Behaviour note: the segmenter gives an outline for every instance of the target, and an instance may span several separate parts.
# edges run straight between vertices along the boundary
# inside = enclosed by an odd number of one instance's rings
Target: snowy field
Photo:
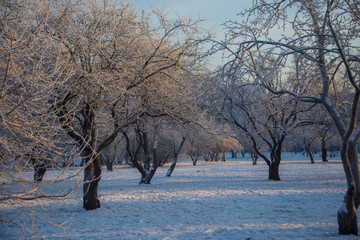
[[[249,158],[233,160],[229,158],[227,162],[207,163],[201,161],[194,167],[189,160],[179,162],[171,178],[164,178],[168,166],[160,167],[150,185],[139,185],[140,174],[136,170],[126,166],[117,166],[112,173],[104,169],[99,191],[102,208],[88,212],[82,208],[81,187],[68,199],[62,202],[44,202],[40,201],[32,203],[32,208],[41,217],[56,224],[67,221],[65,230],[36,219],[36,226],[29,222],[22,222],[29,228],[35,226],[40,228],[33,239],[206,239],[355,239],[359,239],[355,236],[338,236],[336,213],[341,204],[346,188],[345,178],[340,160],[335,158],[324,164],[318,159],[314,165],[304,155],[287,154],[280,166],[280,182],[268,181],[268,166],[259,158],[258,165],[253,166]],[[0,223],[0,239],[20,239],[24,238],[20,229],[13,225]],[[45,180],[56,174],[54,170],[46,173]],[[0,212],[8,211],[10,207],[1,205]],[[22,209],[12,209],[17,211]]]

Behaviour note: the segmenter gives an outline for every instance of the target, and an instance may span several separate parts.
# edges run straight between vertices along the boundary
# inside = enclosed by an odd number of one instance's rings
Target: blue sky
[[[134,0],[137,7],[142,9],[147,10],[152,6],[159,8],[166,7],[167,12],[171,15],[173,13],[175,17],[175,11],[182,16],[187,17],[194,17],[195,19],[199,16],[207,20],[203,24],[203,26],[211,30],[218,32],[218,38],[222,33],[222,28],[221,24],[229,20],[232,20],[236,18],[236,14],[252,6],[252,0]]]

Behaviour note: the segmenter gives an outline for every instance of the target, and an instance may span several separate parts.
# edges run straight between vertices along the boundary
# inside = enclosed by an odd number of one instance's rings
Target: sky
[[[223,33],[221,24],[222,24],[229,20],[234,20],[237,14],[246,9],[252,6],[252,0],[134,0],[137,7],[142,9],[147,10],[152,6],[159,8],[165,7],[170,16],[172,15],[176,16],[176,11],[180,16],[187,17],[192,17],[195,19],[199,17],[204,18],[203,26],[208,29],[212,31],[213,33],[217,33],[217,37],[221,39]]]

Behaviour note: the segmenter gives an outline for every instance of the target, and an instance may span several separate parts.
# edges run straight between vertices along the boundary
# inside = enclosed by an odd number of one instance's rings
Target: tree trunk
[[[253,165],[257,165],[258,155],[256,152],[254,153],[252,153],[250,154],[253,161]]]
[[[276,162],[272,162],[269,166],[269,180],[281,181],[280,180],[279,171],[279,167],[280,163],[275,161]]]
[[[175,168],[176,167],[177,159],[174,159],[173,162],[169,168],[167,172],[166,177],[171,177],[171,175]]]
[[[211,151],[209,154],[210,158],[210,160],[212,163],[215,159],[215,152]]]
[[[97,153],[93,153],[91,150],[87,149],[88,150],[84,150],[85,160],[86,168],[85,166],[84,173],[83,196],[83,207],[87,210],[92,210],[98,208],[100,208],[100,202],[98,198],[98,188],[99,182],[101,178],[101,166],[100,159]]]
[[[359,186],[360,182],[359,175],[359,165],[357,148],[357,144],[353,142],[344,142],[342,147],[341,154],[343,164],[347,179],[348,187],[347,193],[346,193],[342,207],[338,210],[337,216],[340,234],[351,234],[358,235],[357,209],[358,209],[360,201],[360,191]]]
[[[151,160],[149,149],[148,136],[146,132],[144,132],[142,133],[143,137],[143,144],[142,146],[144,151],[145,157],[144,162],[144,166],[145,170],[149,171],[150,170],[150,166]]]
[[[108,171],[113,171],[113,163],[115,162],[111,161],[106,161],[105,163]]]
[[[37,163],[34,167],[34,181],[37,182],[41,182],[44,176],[46,171],[47,171],[47,167],[45,163],[41,162]]]
[[[237,152],[233,150],[231,150],[231,153],[232,159],[236,159],[237,157]]]
[[[46,171],[47,171],[47,163],[43,160],[33,155],[33,153],[29,154],[27,154],[29,157],[30,162],[32,163],[34,171],[34,182],[41,182],[44,176]]]
[[[222,154],[221,160],[222,162],[226,162],[226,151],[223,151]]]
[[[326,142],[325,138],[321,138],[321,142],[322,158],[323,162],[328,162],[327,155],[327,149]]]
[[[173,162],[169,168],[167,173],[166,176],[167,177],[171,177],[171,175],[174,170],[175,169],[178,158],[178,156],[183,146],[186,139],[186,137],[183,137],[181,142],[177,150],[175,147],[175,143],[173,140],[173,158],[174,158]],[[194,160],[193,163],[194,166],[196,163],[194,164]]]
[[[41,182],[44,176],[46,171],[47,171],[47,164],[43,161],[37,159],[33,157],[30,157],[30,159],[33,165],[34,173],[34,182]]]
[[[358,152],[357,147],[357,143],[350,142],[349,144],[349,148],[348,152],[349,160],[355,186],[355,192],[354,201],[355,207],[357,210],[360,204],[360,178]]]
[[[307,153],[310,158],[312,164],[313,164],[315,163],[314,156],[313,152],[311,150],[311,146],[309,142],[308,144],[307,144],[305,149]]]
[[[193,165],[194,167],[197,163],[198,159],[198,154],[196,153],[193,155],[191,155],[192,163],[193,161]]]
[[[354,203],[355,191],[355,186],[351,185],[348,190],[345,197],[344,196],[344,201],[342,206],[338,212],[337,215],[338,222],[339,228],[339,233],[342,234],[351,234],[358,235],[357,210]]]
[[[215,162],[219,162],[220,158],[220,151],[217,150],[214,155],[214,158]]]
[[[282,143],[285,138],[285,136],[282,136],[281,140],[278,141],[275,145],[271,152],[271,161],[269,165],[269,179],[271,180],[280,181],[279,170],[279,166],[281,161]]]
[[[209,162],[210,160],[210,154],[206,153],[203,155],[205,162]]]
[[[158,138],[159,137],[155,136],[152,150],[152,154],[153,158],[152,161],[152,165],[150,171],[147,171],[147,175],[144,181],[140,182],[141,183],[147,184],[151,184],[151,181],[158,167],[157,150],[157,144]]]
[[[245,150],[244,150],[240,152],[242,153],[241,154],[244,159],[246,152]]]

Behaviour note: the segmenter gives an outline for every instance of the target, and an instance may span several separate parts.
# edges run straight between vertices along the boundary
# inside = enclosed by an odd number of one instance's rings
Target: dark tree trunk
[[[169,168],[167,172],[166,177],[171,177],[171,175],[173,172],[176,166],[178,158],[178,156],[183,146],[186,139],[186,137],[183,137],[181,142],[177,150],[176,148],[174,140],[173,143],[173,160],[174,158],[173,162]],[[194,166],[196,163],[194,165],[194,161],[193,164]]]
[[[283,142],[285,138],[284,134],[280,139],[274,146],[271,152],[271,161],[269,165],[269,179],[271,180],[280,181],[279,170],[279,166],[281,161],[282,145]]]
[[[337,215],[340,234],[351,234],[358,235],[358,229],[357,210],[359,206],[360,202],[360,192],[359,185],[360,187],[359,164],[357,146],[357,144],[351,141],[347,143],[343,142],[341,153],[342,159],[347,178],[348,188],[347,192],[344,198],[344,201],[342,206],[339,210]]]
[[[321,139],[321,143],[322,157],[323,162],[328,162],[327,155],[327,147],[325,138],[322,137]]]
[[[244,159],[246,152],[245,150],[244,150],[240,152],[242,153],[241,154]]]
[[[156,135],[154,138],[154,141],[152,149],[152,154],[153,158],[152,161],[152,165],[150,171],[147,171],[147,175],[145,179],[145,181],[140,182],[140,184],[142,183],[147,184],[151,184],[151,181],[159,165],[158,166],[157,151],[157,142],[158,140]]]
[[[226,151],[223,151],[221,157],[222,155],[221,160],[222,162],[226,162]]]
[[[210,159],[211,162],[215,160],[215,152],[212,151],[209,153]]]
[[[83,207],[87,210],[92,210],[100,207],[100,202],[98,198],[98,188],[99,182],[101,178],[101,165],[99,156],[95,153],[89,149],[85,149],[83,153],[85,160],[84,178],[83,189]]]
[[[199,157],[199,155],[197,152],[193,154],[192,153],[190,157],[191,157],[193,165],[194,167],[196,165]],[[205,160],[205,157],[204,158]]]
[[[208,153],[206,153],[203,155],[205,162],[209,162],[210,160],[210,154]]]
[[[177,160],[178,159],[174,159],[172,164],[170,166],[167,172],[166,177],[171,177],[171,175],[173,172],[176,166]]]
[[[108,171],[113,171],[113,165],[114,161],[106,161],[105,163]]]
[[[33,148],[33,152],[25,155],[29,156],[29,159],[33,166],[34,172],[34,176],[33,174],[34,180],[34,182],[40,182],[42,181],[46,171],[47,171],[47,164],[46,160],[42,160],[41,158],[35,156],[38,154],[34,153],[35,152],[36,152]]]
[[[231,153],[232,159],[236,159],[237,157],[237,152],[233,150],[231,150]]]
[[[269,166],[269,179],[271,180],[280,181],[279,170],[279,168],[280,162],[272,162]]]
[[[38,160],[32,157],[31,158],[31,162],[33,163],[34,175],[34,182],[40,182],[42,181],[46,171],[47,171],[47,165],[44,161]]]
[[[41,162],[35,166],[34,167],[34,181],[37,182],[41,182],[44,176],[46,171],[47,171],[47,167],[45,163]]]
[[[220,158],[220,151],[217,150],[214,155],[214,158],[215,162],[219,162]]]
[[[338,211],[337,216],[339,228],[339,233],[342,234],[351,234],[358,235],[357,209],[356,209],[354,201],[355,193],[355,186],[351,185],[347,192],[342,206],[340,210]]]
[[[257,161],[259,156],[258,155],[255,151],[254,153],[250,153],[250,155],[253,161],[253,165],[257,165]]]
[[[143,137],[143,145],[142,145],[144,152],[145,156],[144,163],[144,168],[148,171],[150,170],[150,166],[151,160],[149,149],[148,136],[146,132],[144,132],[142,133]]]

